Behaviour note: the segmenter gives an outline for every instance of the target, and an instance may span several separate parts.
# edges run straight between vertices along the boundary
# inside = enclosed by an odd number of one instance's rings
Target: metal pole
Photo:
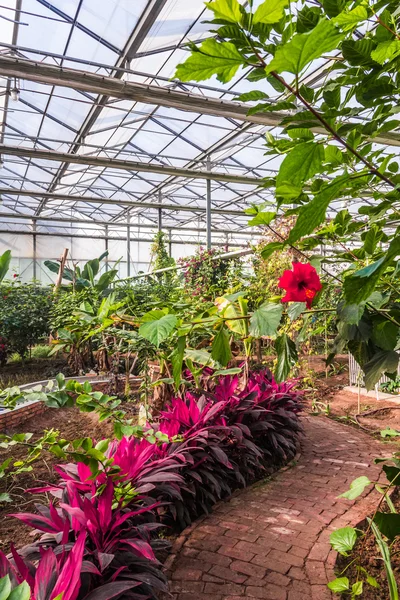
[[[169,257],[172,257],[172,232],[170,228],[169,233]]]
[[[33,248],[33,279],[36,280],[37,278],[37,246],[36,225],[36,221],[34,218],[32,221],[32,228]]]
[[[105,228],[105,252],[107,252],[107,254],[105,258],[105,267],[106,273],[109,269],[109,258],[108,254],[109,248],[108,229],[108,225],[106,223]]]
[[[206,184],[206,240],[207,250],[211,250],[211,190],[211,181],[207,179]],[[210,156],[207,156],[206,165],[207,171],[211,171],[211,165]]]
[[[128,278],[130,277],[131,269],[131,255],[130,238],[131,234],[130,221],[130,214],[128,214],[127,217],[127,274]]]
[[[158,209],[158,231],[161,232],[162,230],[162,209],[160,206]],[[161,189],[158,194],[158,200],[159,204],[162,204],[162,194]]]

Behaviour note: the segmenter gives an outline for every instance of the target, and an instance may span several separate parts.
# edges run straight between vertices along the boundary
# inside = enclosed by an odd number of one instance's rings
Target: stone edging
[[[180,535],[174,540],[169,554],[163,566],[163,570],[167,575],[172,569],[176,560],[179,556],[181,550],[188,538],[197,527],[200,526],[209,515],[207,514],[201,516],[191,525],[184,529]],[[261,479],[244,488],[236,490],[227,498],[216,503],[213,508],[229,502],[244,492],[252,489],[268,479],[275,478],[278,474],[286,471],[290,469],[298,462],[301,457],[301,451],[300,442],[298,442],[297,449],[295,456],[290,460],[288,464],[275,471],[265,479]]]

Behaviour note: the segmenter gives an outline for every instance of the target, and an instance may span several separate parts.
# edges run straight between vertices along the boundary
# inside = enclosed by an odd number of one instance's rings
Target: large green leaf
[[[267,73],[275,72],[279,73],[288,72],[295,74],[299,74],[310,62],[337,48],[343,38],[343,34],[339,32],[338,28],[330,21],[325,19],[320,21],[316,27],[308,33],[301,34],[297,34],[288,42],[282,46],[279,46],[272,60],[266,68]]]
[[[354,500],[364,492],[365,488],[371,484],[371,481],[365,476],[361,476],[352,481],[350,485],[350,489],[344,493],[339,496],[339,498],[345,498],[350,500]]]
[[[400,514],[394,513],[387,513],[377,512],[375,515],[374,520],[380,531],[385,537],[392,541],[396,537],[400,535]]]
[[[11,583],[10,579],[8,575],[6,575],[6,576],[0,579],[0,600],[7,600],[11,591]]]
[[[333,532],[330,536],[330,542],[334,550],[346,557],[353,548],[357,540],[357,535],[356,530],[352,527],[345,527],[337,530]]]
[[[355,27],[359,23],[367,19],[368,15],[366,8],[362,6],[357,6],[352,10],[348,12],[342,12],[333,19],[333,22],[339,25],[344,31],[349,30]]]
[[[341,593],[349,590],[350,588],[350,583],[348,578],[346,577],[339,577],[334,580],[329,582],[327,585],[328,588],[336,594],[341,594]]]
[[[177,324],[177,317],[172,314],[166,314],[162,313],[162,317],[156,315],[154,320],[149,320],[141,325],[139,329],[139,335],[148,340],[157,347],[171,335]],[[151,311],[154,313],[163,311]]]
[[[253,24],[261,23],[268,24],[272,24],[276,23],[280,21],[284,13],[284,8],[289,4],[289,0],[266,0],[259,5],[255,12],[253,19]]]
[[[212,348],[211,355],[214,360],[220,363],[224,367],[228,364],[232,357],[231,347],[230,349],[229,335],[227,329],[222,325],[215,336],[212,344]]]
[[[281,382],[285,380],[289,374],[290,371],[296,362],[298,358],[296,347],[294,342],[289,338],[287,334],[282,334],[275,340],[275,348],[278,356],[277,361],[277,365],[275,371],[275,378],[277,382]]]
[[[178,64],[175,75],[175,77],[183,81],[200,81],[208,79],[215,75],[220,82],[225,83],[229,82],[235,75],[239,67],[243,64],[244,60],[242,56],[238,51],[234,44],[227,42],[218,43],[214,38],[209,38],[202,43],[199,49],[191,54],[184,63]]]
[[[214,14],[215,19],[219,20],[226,21],[233,23],[237,23],[241,21],[243,9],[237,0],[216,0],[206,3],[206,5]]]
[[[205,350],[193,349],[185,349],[184,356],[185,359],[189,359],[193,362],[197,364],[204,366],[209,366],[215,368],[220,368],[219,363],[213,359],[211,355]]]
[[[375,43],[372,39],[364,38],[359,40],[345,40],[342,45],[342,49],[343,57],[348,61],[350,65],[355,66],[371,67],[377,64],[371,57],[371,53],[375,48]]]
[[[250,327],[249,331],[250,335],[256,338],[264,336],[272,337],[275,336],[282,316],[283,308],[282,304],[264,303],[261,307],[256,310],[251,317],[250,322]]]
[[[384,316],[374,316],[373,319],[372,341],[380,348],[383,350],[394,350],[397,344],[398,337],[399,331],[397,327],[390,321]]]
[[[367,389],[371,391],[384,373],[388,373],[391,374],[396,372],[399,360],[399,354],[392,350],[385,350],[376,353],[364,366],[363,369],[365,377],[365,385]]]
[[[395,237],[392,241],[385,255],[378,260],[348,276],[345,278],[343,288],[348,303],[354,303],[358,304],[368,299],[374,290],[378,282],[380,277],[384,272],[389,264],[400,254],[400,237]]]
[[[322,0],[322,5],[325,11],[329,17],[334,17],[338,15],[338,14],[342,12],[346,4],[346,0]]]
[[[6,250],[0,257],[0,282],[3,281],[9,269],[11,258],[11,252],[10,250]]]
[[[327,209],[332,200],[336,199],[345,185],[348,179],[347,174],[339,177],[330,183],[314,196],[314,198],[300,209],[296,223],[289,236],[289,242],[293,243],[304,236],[312,233],[320,225],[324,222]]]
[[[382,65],[385,61],[389,61],[400,55],[400,42],[400,39],[390,40],[379,43],[375,50],[372,51],[371,54],[372,59]]]
[[[276,185],[276,195],[288,198],[295,198],[301,193],[304,183],[316,174],[320,172],[324,161],[324,148],[320,143],[304,142],[295,146],[284,159],[281,165],[277,176]]]
[[[372,224],[368,230],[365,236],[364,241],[364,248],[367,254],[371,255],[375,252],[377,245],[382,238],[384,233],[376,224]]]
[[[60,263],[55,261],[45,260],[47,261],[44,261],[45,266],[52,272],[57,274],[59,273]],[[70,268],[66,267],[65,266],[63,273],[63,279],[67,280],[68,281],[73,281],[74,277],[74,273]]]
[[[306,303],[304,302],[293,302],[288,305],[287,309],[287,313],[291,321],[295,321],[306,309]]]
[[[276,216],[276,212],[266,211],[262,212],[258,212],[256,216],[251,219],[248,223],[249,226],[266,226],[270,224],[275,217]]]
[[[13,589],[10,595],[8,596],[8,600],[30,600],[31,596],[31,594],[30,587],[26,581],[25,581]]]

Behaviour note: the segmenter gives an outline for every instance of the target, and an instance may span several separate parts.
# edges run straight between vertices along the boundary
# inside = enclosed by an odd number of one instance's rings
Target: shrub
[[[22,358],[26,356],[29,347],[40,342],[43,338],[49,334],[49,313],[52,300],[50,290],[33,284],[22,284],[18,279],[7,284],[3,283],[0,287],[0,336],[6,338],[10,352],[18,352]]]
[[[109,585],[131,585],[122,598],[155,598],[156,589],[164,589],[165,581],[159,570],[154,551],[162,542],[153,539],[152,533],[161,523],[183,528],[199,515],[210,510],[217,501],[230,495],[232,491],[293,457],[300,428],[298,417],[302,399],[293,382],[277,384],[268,370],[251,374],[245,387],[241,389],[238,377],[221,377],[213,389],[187,391],[183,398],[174,398],[143,440],[132,437],[101,443],[107,460],[102,462],[103,468],[99,471],[95,453],[91,455],[97,465],[93,473],[92,464],[79,463],[56,467],[60,480],[58,484],[36,489],[31,492],[50,492],[58,501],[58,505],[38,506],[38,514],[21,513],[14,516],[45,534],[38,542],[19,551],[24,560],[43,561],[43,551],[52,550],[57,556],[65,549],[75,548],[82,532],[86,532],[81,573],[81,588],[78,599],[83,591],[94,599],[99,587],[104,585],[105,595]]]
[[[71,288],[60,291],[54,298],[50,311],[50,327],[53,332],[74,324],[75,320],[75,314],[84,302],[88,302],[93,309],[97,309],[100,304],[100,294],[95,288],[89,288],[76,292]]]

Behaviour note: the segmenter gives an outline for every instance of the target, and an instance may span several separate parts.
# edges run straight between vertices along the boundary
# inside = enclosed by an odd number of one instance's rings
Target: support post
[[[158,231],[161,232],[162,230],[162,210],[160,206],[158,209]],[[162,202],[162,193],[160,189],[158,196],[158,199],[160,205]]]
[[[105,258],[105,267],[106,273],[109,269],[109,258],[108,254],[109,248],[108,229],[108,225],[106,223],[105,228],[105,252],[107,252],[107,254]]]
[[[172,257],[172,231],[173,230],[169,229],[169,240],[168,244],[169,246],[169,257]]]
[[[131,251],[130,238],[131,234],[130,221],[130,214],[128,214],[127,217],[127,277],[130,277],[131,273]]]
[[[63,274],[67,259],[68,252],[68,248],[65,248],[62,257],[61,257],[59,270],[54,288],[54,294],[56,294],[58,290],[61,285]]]
[[[206,242],[207,250],[211,250],[211,181],[206,179]],[[211,171],[211,163],[210,158],[211,157],[207,156],[206,167],[207,171]]]
[[[33,252],[33,279],[36,283],[37,275],[37,243],[36,228],[37,222],[36,224],[36,219],[32,219],[32,224]]]

